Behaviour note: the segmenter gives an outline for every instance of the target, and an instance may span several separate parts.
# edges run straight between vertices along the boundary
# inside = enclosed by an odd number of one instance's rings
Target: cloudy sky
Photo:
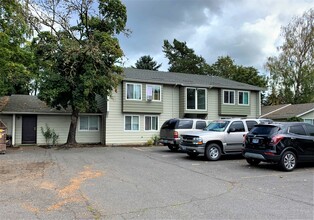
[[[128,38],[124,36],[119,37],[121,46],[125,54],[124,66],[128,67],[134,64],[142,55],[151,55],[158,63],[162,63],[162,67],[158,70],[167,71],[168,67],[168,61],[162,51],[163,41],[167,40],[172,43],[174,39],[186,42],[188,47],[194,49],[195,53],[205,58],[210,65],[217,60],[218,56],[225,56],[229,55],[239,65],[252,66],[258,69],[263,75],[266,71],[262,68],[268,56],[276,55],[276,47],[282,44],[282,40],[280,37],[280,28],[287,25],[294,16],[300,16],[306,11],[314,7],[314,0],[121,0],[126,5],[128,18],[127,28],[131,29],[132,33]]]

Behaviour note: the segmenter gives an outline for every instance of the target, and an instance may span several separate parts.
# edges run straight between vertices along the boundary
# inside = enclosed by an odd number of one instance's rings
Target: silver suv
[[[165,121],[160,130],[160,138],[159,142],[163,144],[168,147],[171,151],[177,151],[179,148],[180,139],[180,135],[190,132],[195,131],[200,131],[204,129],[209,124],[209,120],[197,119],[185,118],[183,119],[177,118],[173,118],[166,121]]]
[[[213,161],[217,160],[224,154],[241,154],[244,135],[257,124],[261,122],[257,119],[225,119],[211,122],[203,131],[185,133],[184,135],[181,135],[181,139],[180,148],[186,151],[189,156],[194,157],[198,156],[200,154],[204,154],[207,159]]]

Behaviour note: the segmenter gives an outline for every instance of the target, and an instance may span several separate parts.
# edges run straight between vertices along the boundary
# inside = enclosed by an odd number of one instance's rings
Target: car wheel
[[[194,152],[187,152],[188,155],[192,158],[196,158],[199,154],[200,153]]]
[[[168,148],[173,152],[175,152],[179,150],[179,147],[175,145],[168,145]]]
[[[288,151],[284,152],[284,153],[281,158],[280,163],[281,168],[285,171],[291,171],[296,167],[297,161],[296,155],[292,152],[291,151]]]
[[[214,161],[218,160],[221,156],[221,150],[219,145],[214,143],[207,145],[205,152],[205,155],[208,160]]]
[[[253,166],[257,166],[261,161],[257,159],[250,158],[246,158],[246,160],[249,164]]]

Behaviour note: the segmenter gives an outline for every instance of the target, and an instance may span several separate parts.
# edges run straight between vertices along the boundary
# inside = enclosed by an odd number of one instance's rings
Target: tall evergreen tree
[[[158,70],[161,66],[163,64],[157,64],[157,62],[153,60],[153,59],[150,55],[147,55],[140,57],[135,64],[135,67],[132,66],[132,68],[143,69],[158,71]]]
[[[186,43],[187,42],[181,42],[175,39],[173,41],[173,46],[168,40],[164,40],[163,51],[168,59],[169,68],[167,69],[171,72],[179,72],[195,74],[200,74],[200,75],[209,73],[208,72],[208,67],[209,67],[204,58],[195,54],[194,50],[188,47]]]

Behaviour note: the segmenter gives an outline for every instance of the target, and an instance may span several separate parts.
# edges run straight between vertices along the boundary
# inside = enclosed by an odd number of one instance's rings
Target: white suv
[[[241,154],[243,146],[243,138],[254,125],[261,122],[257,119],[225,119],[211,122],[203,131],[184,133],[186,134],[181,135],[181,139],[180,148],[186,151],[189,156],[194,157],[198,156],[200,154],[204,154],[208,160],[217,160],[224,154]]]
[[[168,147],[171,151],[177,151],[179,148],[180,139],[180,135],[190,132],[203,130],[208,125],[210,121],[206,120],[200,119],[182,118],[184,119],[177,118],[173,118],[166,121],[165,121],[160,130],[160,138],[159,142],[163,144]]]

